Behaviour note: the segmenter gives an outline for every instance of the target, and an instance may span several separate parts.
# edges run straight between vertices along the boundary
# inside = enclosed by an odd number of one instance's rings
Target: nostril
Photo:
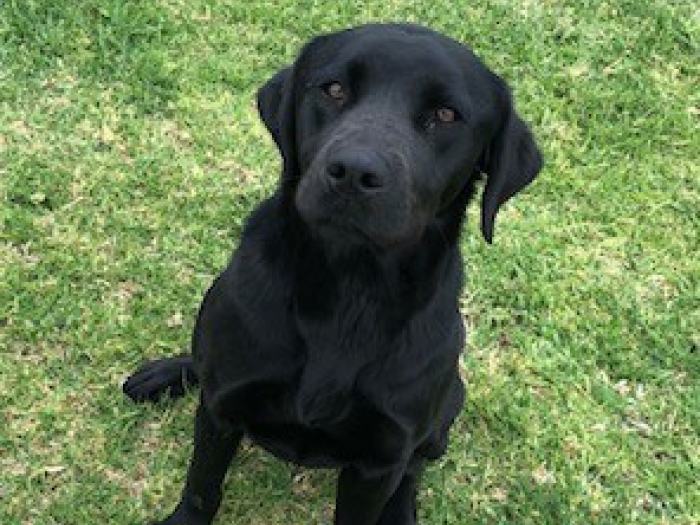
[[[337,156],[327,160],[324,175],[329,186],[335,190],[341,190],[345,192],[372,193],[382,190],[387,183],[387,171],[381,159],[372,152],[358,151],[343,152]]]
[[[362,189],[368,190],[372,190],[377,189],[382,187],[382,183],[381,179],[377,174],[370,172],[364,172],[360,177],[359,182]]]
[[[329,176],[337,180],[339,180],[343,178],[345,174],[345,169],[343,165],[339,163],[331,163],[327,168],[327,172]]]

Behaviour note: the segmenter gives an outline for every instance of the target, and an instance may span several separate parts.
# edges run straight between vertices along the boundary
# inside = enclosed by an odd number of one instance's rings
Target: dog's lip
[[[388,250],[399,248],[412,244],[415,240],[421,236],[423,228],[419,234],[409,235],[404,238],[389,238],[379,239],[370,235],[359,226],[349,221],[338,221],[328,217],[323,219],[318,219],[313,222],[313,228],[320,233],[332,238],[345,235],[354,240],[360,241],[372,250],[378,253],[382,253]]]
[[[414,233],[402,232],[407,234],[396,238],[373,235],[366,230],[350,217],[349,209],[352,201],[345,199],[338,199],[332,207],[320,210],[316,207],[309,207],[307,202],[300,201],[298,192],[295,199],[296,208],[302,221],[313,231],[317,232],[324,237],[332,240],[346,238],[356,242],[360,242],[376,251],[383,251],[409,244],[417,237]],[[421,233],[424,228],[420,228]]]
[[[332,233],[350,234],[350,236],[359,238],[375,246],[380,246],[377,242],[360,227],[351,221],[345,220],[341,221],[333,218],[321,218],[314,220],[313,226],[321,231],[326,230]]]

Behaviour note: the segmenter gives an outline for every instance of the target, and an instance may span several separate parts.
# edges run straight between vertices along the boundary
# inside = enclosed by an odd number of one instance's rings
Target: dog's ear
[[[257,106],[261,119],[267,128],[279,149],[284,161],[284,173],[291,173],[295,171],[295,167],[294,118],[293,67],[286,67],[269,79],[257,92]]]
[[[532,182],[543,166],[542,156],[528,127],[515,112],[510,92],[502,81],[498,81],[501,94],[501,105],[502,123],[485,151],[479,166],[488,176],[482,202],[482,232],[487,242],[492,243],[495,217],[500,207],[510,198]]]
[[[286,67],[278,72],[267,81],[257,92],[257,106],[261,119],[267,128],[277,145],[281,148],[280,144],[281,112],[280,112],[285,91],[289,89],[288,83],[291,76],[291,67]]]

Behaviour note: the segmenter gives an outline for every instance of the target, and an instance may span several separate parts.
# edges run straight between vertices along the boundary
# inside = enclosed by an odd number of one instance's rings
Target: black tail
[[[175,398],[183,396],[188,389],[198,384],[198,378],[193,366],[193,362],[191,356],[181,356],[154,360],[143,365],[127,379],[123,386],[124,393],[136,402],[143,402],[147,401],[154,402],[165,396]]]

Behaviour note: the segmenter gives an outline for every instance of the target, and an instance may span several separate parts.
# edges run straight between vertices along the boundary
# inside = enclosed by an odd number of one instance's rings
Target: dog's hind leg
[[[156,401],[164,396],[174,398],[183,396],[188,389],[198,383],[197,375],[193,367],[193,362],[191,356],[179,356],[151,361],[143,365],[127,379],[123,386],[124,393],[136,402]]]

